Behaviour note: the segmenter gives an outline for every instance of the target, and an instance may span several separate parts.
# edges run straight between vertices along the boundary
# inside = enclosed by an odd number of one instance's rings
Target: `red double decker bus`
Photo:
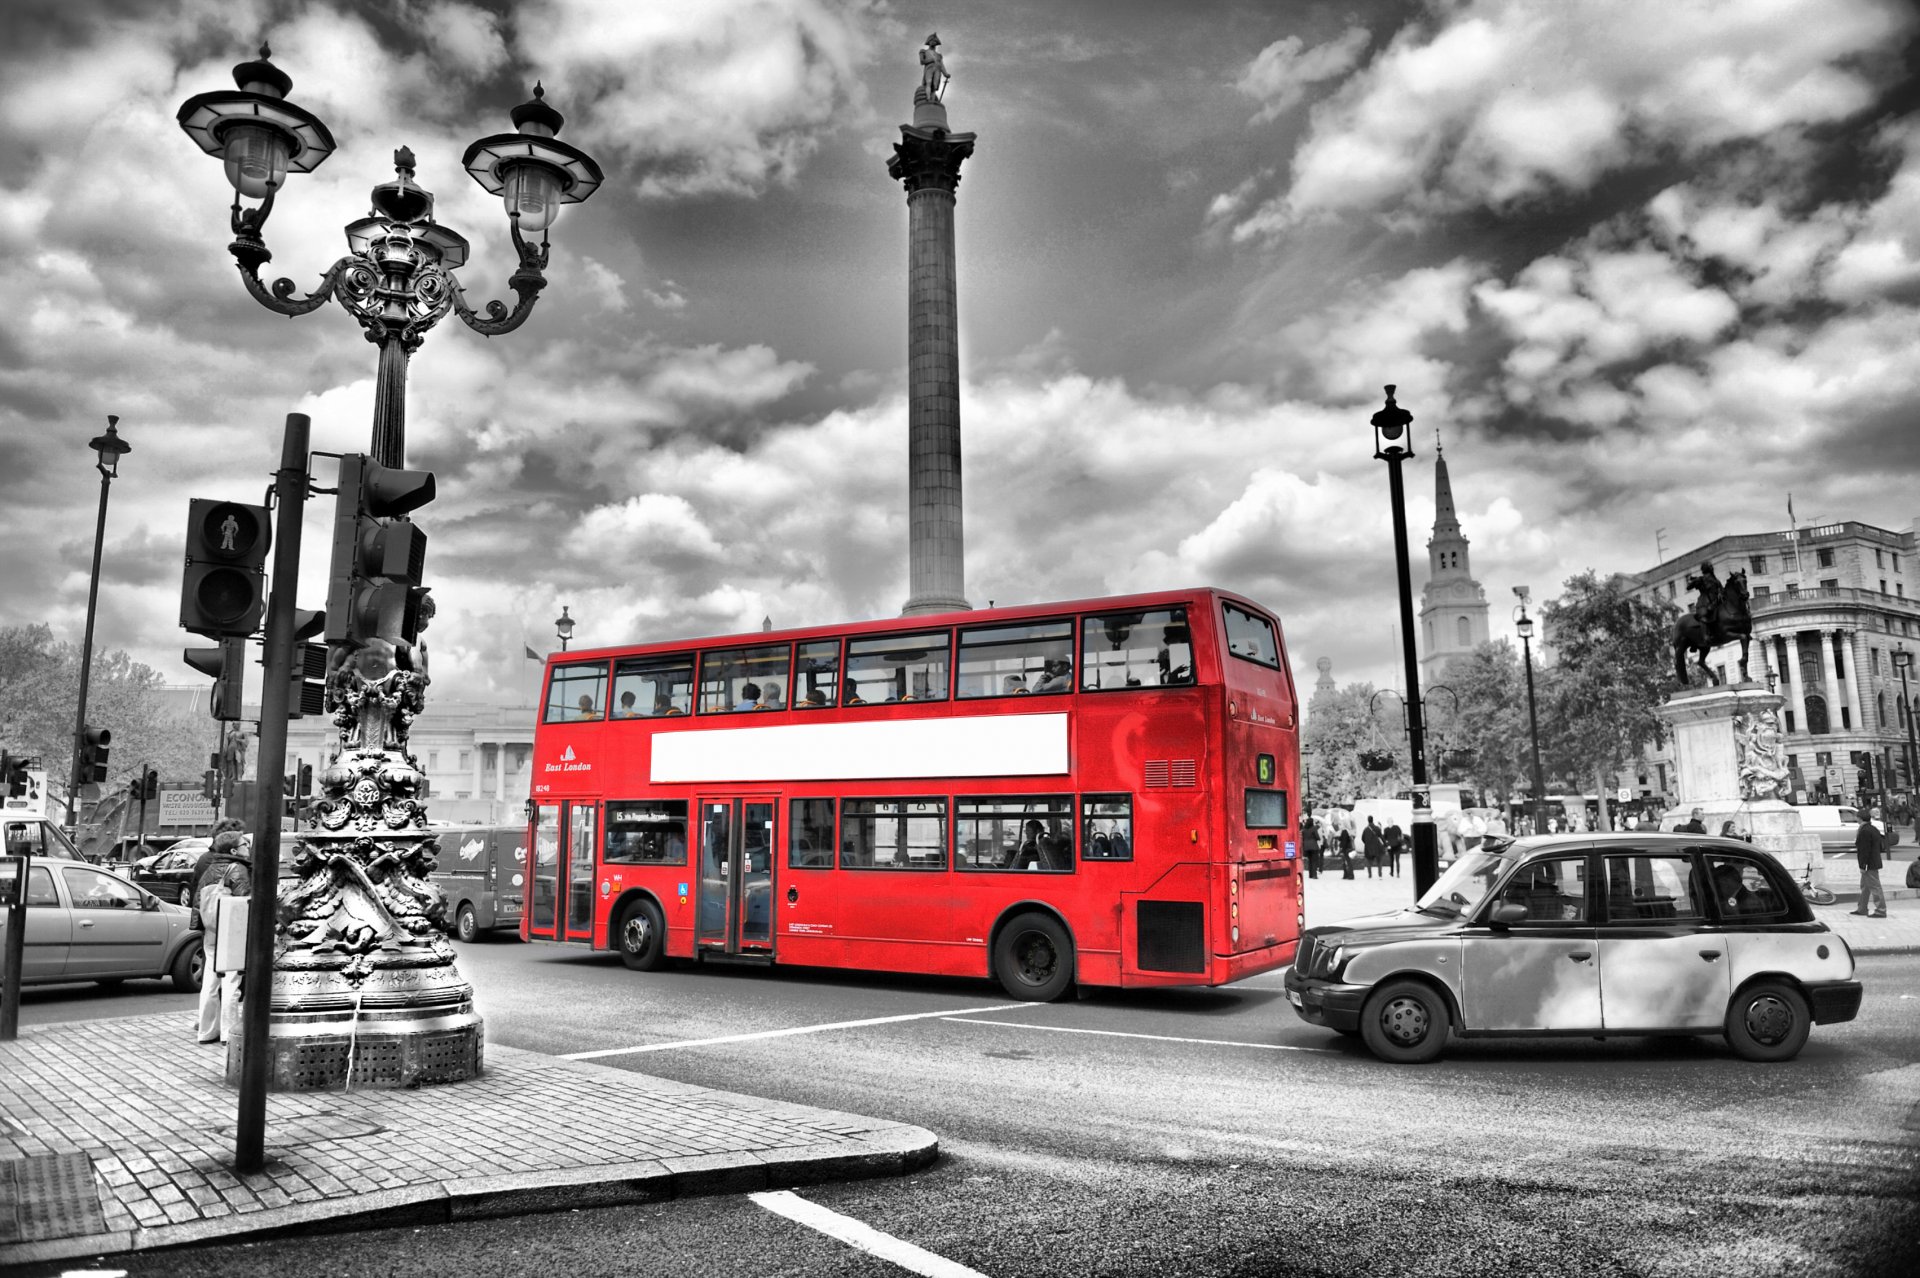
[[[1278,620],[1253,602],[1214,589],[1198,589],[560,654],[550,658],[533,756],[534,854],[523,936],[619,950],[628,966],[645,971],[672,957],[992,977],[1018,998],[1051,1000],[1078,983],[1124,987],[1223,983],[1289,963],[1304,919],[1293,798],[1298,792],[1297,701]]]

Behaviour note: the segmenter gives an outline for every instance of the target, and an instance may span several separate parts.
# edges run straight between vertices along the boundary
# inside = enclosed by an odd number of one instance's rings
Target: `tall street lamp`
[[[1438,876],[1437,835],[1431,820],[1420,820],[1423,810],[1431,817],[1420,688],[1401,464],[1412,455],[1410,429],[1413,415],[1396,404],[1393,385],[1387,385],[1385,406],[1371,418],[1376,444],[1375,457],[1388,463],[1389,469],[1406,693],[1405,699],[1415,812],[1412,861],[1414,895],[1419,898]]]
[[[359,322],[379,351],[372,457],[380,466],[404,466],[406,373],[411,354],[449,309],[474,330],[488,337],[512,331],[526,321],[544,285],[549,255],[547,232],[562,205],[586,200],[604,180],[599,165],[577,148],[556,138],[564,120],[536,83],[533,98],[510,112],[516,132],[486,136],[468,146],[461,163],[481,186],[504,199],[520,264],[508,281],[518,300],[510,312],[499,300],[486,303],[484,319],[469,305],[454,271],[467,262],[470,247],[463,236],[433,221],[434,195],[414,182],[415,156],[404,145],[394,153],[396,179],[373,188],[371,214],[344,227],[349,251],[328,269],[315,292],[296,300],[294,282],[282,277],[268,289],[257,273],[272,258],[261,232],[287,176],[316,169],[334,150],[334,138],[317,116],[287,100],[292,78],[273,64],[263,43],[259,60],[238,65],[233,73],[238,89],[197,94],[178,108],[177,122],[205,152],[223,159],[235,194],[230,220],[235,239],[229,246],[250,294],[265,308],[287,316],[306,315],[333,297]],[[256,207],[242,209],[242,197],[260,200]],[[537,246],[525,238],[538,232]]]
[[[66,828],[70,838],[77,830],[81,787],[92,778],[85,775],[87,733],[86,716],[89,693],[91,659],[104,529],[111,481],[116,478],[119,459],[131,450],[131,445],[117,435],[117,416],[109,415],[107,433],[91,440],[89,446],[97,455],[96,469],[102,475],[80,668]]]
[[[568,605],[563,605],[561,616],[555,620],[556,632],[563,653],[567,650],[569,641],[575,625],[575,620],[568,615]]]
[[[374,954],[318,945],[338,920],[319,896],[308,897],[312,911],[279,932],[289,948],[272,963],[278,815],[256,831],[254,917],[248,940],[249,962],[274,969],[249,979],[257,995],[243,1000],[235,1164],[245,1172],[263,1166],[264,1099],[270,1054],[297,1088],[327,1087],[365,1076],[400,1085],[471,1078],[480,1068],[480,1023],[449,946],[436,933],[403,928],[387,902],[418,895],[413,887],[384,896],[374,889],[432,854],[421,779],[407,750],[406,726],[425,706],[425,646],[415,638],[433,612],[425,592],[400,607],[382,607],[374,644],[339,636],[329,656],[326,707],[341,725],[306,844],[308,880],[350,860],[357,870],[343,877],[354,917],[385,937]],[[372,188],[370,213],[344,227],[347,249],[306,297],[285,277],[266,286],[258,272],[271,258],[262,231],[288,175],[312,171],[332,153],[335,140],[317,116],[287,100],[293,82],[262,45],[259,59],[234,68],[235,89],[196,94],[178,108],[177,122],[202,150],[223,160],[234,195],[229,248],[249,294],[266,309],[292,318],[337,299],[379,350],[370,468],[357,455],[342,459],[341,506],[379,503],[383,515],[401,517],[433,497],[432,476],[393,475],[405,467],[405,399],[408,362],[428,331],[451,311],[484,337],[511,332],[527,320],[545,283],[549,229],[561,205],[586,200],[604,180],[597,163],[557,137],[563,121],[540,87],[510,114],[516,131],[483,137],[466,148],[462,165],[485,190],[503,197],[519,265],[508,280],[517,304],[488,301],[483,316],[470,306],[455,272],[469,260],[468,240],[433,220],[434,196],[415,182],[415,155],[404,145],[394,152],[395,179]],[[362,984],[376,968],[388,982],[376,1051],[364,1026],[340,1035],[271,1032],[292,1026],[310,1009],[358,1005]],[[299,523],[283,518],[268,625],[270,645],[286,641],[293,610],[280,594],[295,587]],[[308,484],[304,417],[297,436],[291,416],[276,492]],[[284,723],[269,758],[264,712],[262,772],[278,779],[284,766]],[[425,538],[396,535],[420,554]],[[297,965],[303,983],[281,981]]]
[[[1535,624],[1526,611],[1531,588],[1518,586],[1513,588],[1520,601],[1515,610],[1516,630],[1523,642],[1529,717],[1531,748],[1534,834],[1544,831],[1545,787],[1540,751],[1534,677],[1530,643]]]
[[[1906,782],[1910,794],[1916,790],[1916,762],[1920,760],[1920,744],[1916,744],[1916,730],[1914,720],[1914,709],[1908,693],[1908,675],[1914,659],[1913,654],[1902,644],[1897,645],[1891,656],[1893,665],[1901,680],[1901,698],[1907,730],[1906,757]]]

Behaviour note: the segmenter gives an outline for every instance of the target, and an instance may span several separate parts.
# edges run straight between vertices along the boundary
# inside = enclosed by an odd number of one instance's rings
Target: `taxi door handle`
[[[1698,952],[1704,960],[1711,962],[1718,960],[1721,956],[1721,952],[1713,950],[1702,950]]]
[[[1567,956],[1571,961],[1582,962],[1589,960],[1592,956],[1591,951],[1577,951],[1575,952],[1570,952]]]
[[[95,921],[90,919],[83,919],[78,921],[78,926],[85,928],[91,928],[95,926]]]

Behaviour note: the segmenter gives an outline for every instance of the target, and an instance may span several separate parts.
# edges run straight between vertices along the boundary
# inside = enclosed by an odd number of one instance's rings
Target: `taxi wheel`
[[[1361,1017],[1361,1035],[1367,1047],[1380,1059],[1393,1063],[1426,1063],[1440,1056],[1450,1030],[1450,1018],[1446,1002],[1434,988],[1415,980],[1400,980],[1381,986],[1366,1000]]]
[[[1011,997],[1027,1001],[1048,1002],[1060,998],[1072,986],[1074,962],[1072,941],[1057,921],[1047,915],[1028,913],[1017,916],[1004,926],[993,947],[992,965],[995,978]]]
[[[1789,1060],[1798,1054],[1808,1038],[1811,1022],[1808,1006],[1804,997],[1790,985],[1777,981],[1762,981],[1738,991],[1730,1005],[1725,1024],[1725,1036],[1736,1055],[1751,1061],[1772,1062]]]
[[[617,942],[623,963],[632,971],[650,971],[659,967],[664,956],[665,929],[659,910],[650,900],[641,899],[636,901],[623,912],[616,927]]]
[[[200,990],[205,976],[205,953],[203,945],[196,941],[185,948],[176,958],[171,968],[170,975],[174,987],[181,992],[196,993]]]

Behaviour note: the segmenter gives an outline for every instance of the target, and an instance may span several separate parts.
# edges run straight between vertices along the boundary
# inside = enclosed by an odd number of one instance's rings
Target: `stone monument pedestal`
[[[1666,832],[1689,820],[1693,808],[1700,808],[1707,833],[1717,835],[1729,819],[1750,833],[1754,845],[1772,854],[1796,879],[1806,870],[1817,885],[1825,878],[1819,837],[1803,830],[1798,810],[1783,800],[1787,774],[1778,717],[1783,698],[1760,684],[1752,682],[1679,691],[1657,712],[1673,738],[1678,798],[1661,823]]]

